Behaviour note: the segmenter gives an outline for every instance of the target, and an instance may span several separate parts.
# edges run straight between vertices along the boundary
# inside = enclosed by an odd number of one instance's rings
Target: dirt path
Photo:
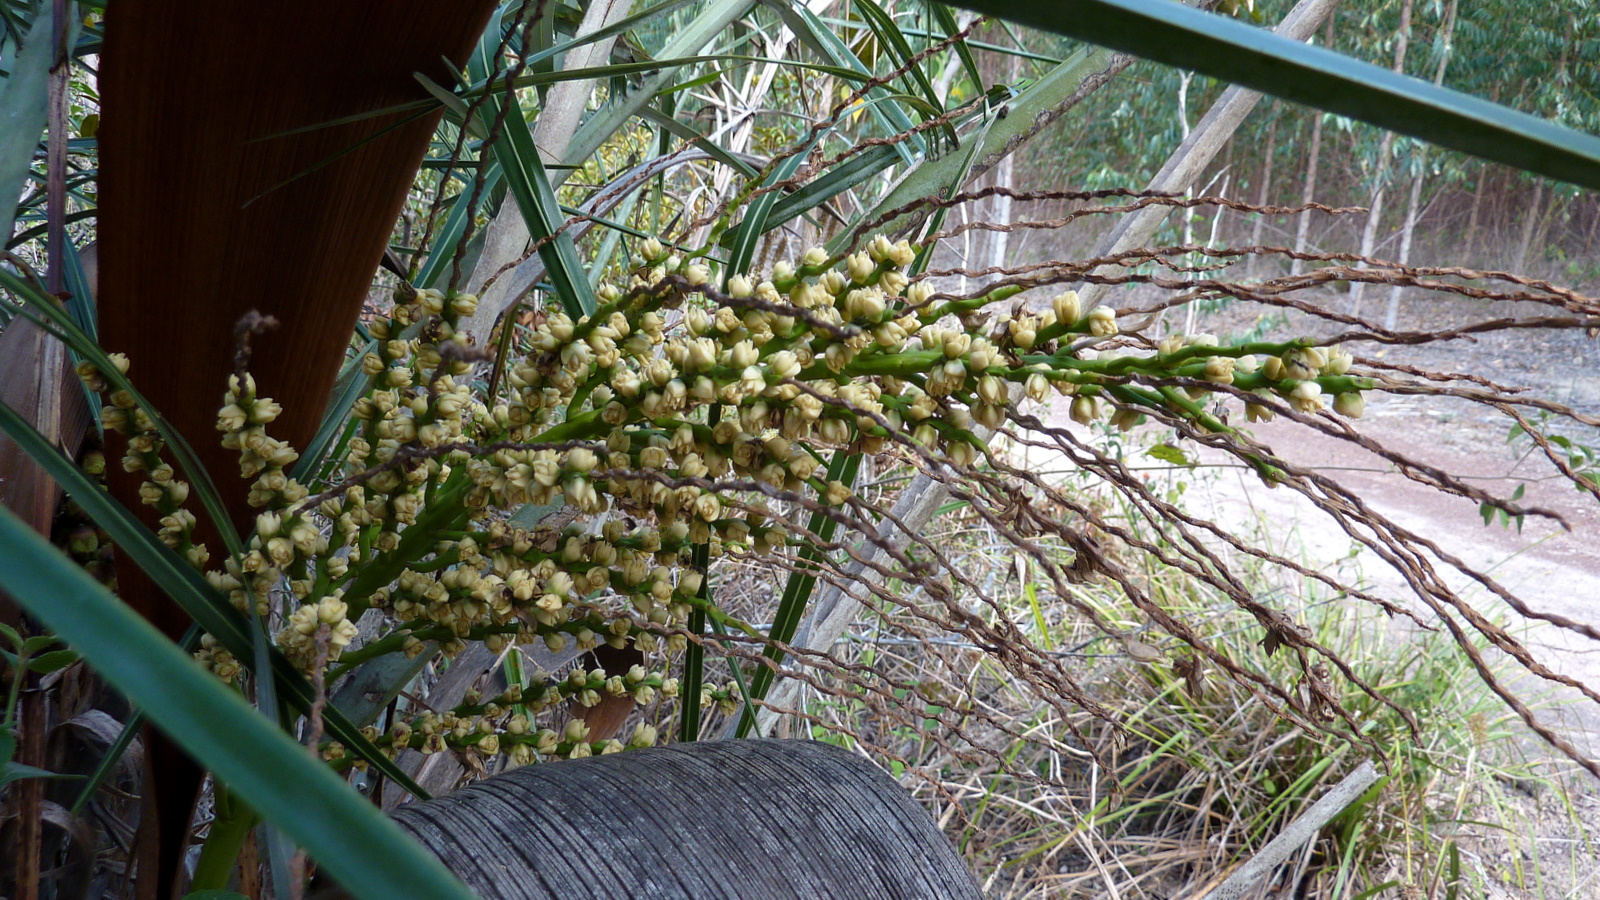
[[[1408,480],[1387,461],[1363,449],[1284,420],[1251,427],[1257,437],[1289,461],[1317,470],[1362,497],[1375,511],[1494,579],[1533,608],[1600,627],[1600,504],[1563,481],[1552,479],[1549,464],[1506,443],[1507,425],[1470,407],[1408,398],[1374,397],[1356,427],[1385,447],[1458,476],[1494,494],[1509,497],[1518,484],[1526,484],[1523,505],[1549,508],[1564,518],[1572,530],[1546,519],[1528,517],[1521,528],[1484,524],[1476,503]],[[1310,566],[1357,577],[1375,593],[1417,610],[1423,609],[1400,575],[1370,551],[1359,548],[1334,520],[1297,492],[1269,489],[1252,473],[1218,452],[1203,450],[1183,500],[1188,508],[1243,536],[1259,534],[1263,522],[1273,549]],[[1549,668],[1591,685],[1600,686],[1600,645],[1549,624],[1525,619],[1467,576],[1435,562],[1442,576],[1466,601],[1505,624]],[[1573,704],[1543,715],[1560,717],[1586,753],[1600,756],[1600,706]],[[1068,425],[1063,402],[1049,417],[1053,425]]]
[[[1365,418],[1354,423],[1359,431],[1393,451],[1437,467],[1495,495],[1508,498],[1523,484],[1522,505],[1549,508],[1564,519],[1571,530],[1547,519],[1528,517],[1521,528],[1484,524],[1476,503],[1409,481],[1387,461],[1350,444],[1283,420],[1251,427],[1256,436],[1288,460],[1314,468],[1361,496],[1374,510],[1491,577],[1534,608],[1600,627],[1600,502],[1570,485],[1524,440],[1508,445],[1509,420],[1485,407],[1450,399],[1369,394]],[[1443,372],[1471,372],[1591,415],[1600,415],[1600,342],[1575,329],[1561,331],[1494,331],[1466,339],[1400,347],[1356,343],[1347,348],[1357,354]],[[1251,529],[1264,517],[1285,540],[1284,550],[1314,566],[1334,566],[1350,558],[1353,542],[1334,521],[1292,490],[1269,490],[1247,469],[1227,468],[1185,498],[1191,508],[1222,523]],[[1600,645],[1545,623],[1526,620],[1465,576],[1448,571],[1447,580],[1468,602],[1498,617],[1550,668],[1600,689]],[[1402,318],[1403,327],[1436,331],[1493,318],[1541,314],[1546,311],[1528,304],[1439,302],[1428,297],[1407,299]],[[1419,605],[1399,575],[1368,550],[1355,555],[1363,579],[1389,597]],[[1235,304],[1205,317],[1202,328],[1220,335],[1240,334],[1256,326],[1261,310],[1249,304]],[[1332,333],[1332,324],[1292,314],[1267,336],[1273,339]],[[1587,733],[1587,753],[1600,757],[1600,705],[1583,704],[1577,727]],[[1596,430],[1562,420],[1554,430],[1591,447],[1600,443]],[[1342,309],[1343,296],[1316,292],[1305,297]],[[1220,454],[1200,454],[1202,463],[1230,462]],[[1066,422],[1064,402],[1053,420]]]
[[[1515,453],[1505,440],[1505,428],[1433,405],[1430,412],[1414,401],[1386,398],[1372,404],[1358,428],[1386,447],[1449,472],[1500,496],[1509,496],[1519,484],[1525,484],[1524,505],[1548,508],[1565,519],[1571,531],[1548,519],[1528,517],[1521,528],[1484,524],[1476,503],[1412,482],[1375,454],[1291,423],[1277,422],[1257,427],[1256,434],[1289,461],[1312,467],[1364,498],[1377,512],[1494,579],[1534,609],[1600,627],[1600,504],[1563,481],[1550,478],[1550,466],[1535,455]],[[1244,515],[1263,515],[1289,532],[1289,538],[1312,565],[1331,565],[1349,556],[1353,541],[1327,516],[1292,491],[1267,489],[1247,470],[1229,469],[1209,493],[1190,502],[1225,521]],[[1447,580],[1468,602],[1502,621],[1551,669],[1591,685],[1600,685],[1600,646],[1568,631],[1522,617],[1466,575],[1441,568]],[[1358,554],[1362,577],[1388,597],[1417,606],[1402,578],[1368,550]],[[1590,754],[1600,754],[1600,709],[1587,704],[1573,709],[1575,726],[1587,733]]]

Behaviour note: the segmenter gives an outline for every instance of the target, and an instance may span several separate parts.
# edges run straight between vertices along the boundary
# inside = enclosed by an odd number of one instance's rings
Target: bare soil
[[[1357,430],[1392,451],[1443,470],[1503,498],[1523,486],[1522,505],[1550,512],[1516,524],[1484,523],[1477,503],[1409,480],[1383,457],[1283,419],[1250,427],[1255,435],[1287,460],[1315,469],[1362,497],[1374,510],[1507,588],[1532,608],[1600,628],[1600,503],[1562,478],[1526,439],[1507,442],[1511,421],[1489,408],[1449,399],[1371,394]],[[1552,896],[1600,899],[1600,786],[1584,775],[1545,783],[1474,784],[1482,820],[1523,826],[1521,832],[1490,827],[1462,832],[1463,866],[1476,872],[1491,897]],[[1184,501],[1193,510],[1242,535],[1266,534],[1279,551],[1312,567],[1353,571],[1373,591],[1417,611],[1422,608],[1400,576],[1374,554],[1360,548],[1336,522],[1294,491],[1268,488],[1252,473],[1218,452],[1200,450],[1200,463],[1223,467],[1192,479]],[[1521,331],[1423,346],[1352,346],[1357,355],[1436,371],[1474,373],[1591,415],[1600,415],[1600,343],[1579,332]],[[1504,624],[1549,669],[1600,689],[1600,644],[1542,621],[1520,615],[1467,576],[1439,564],[1440,573],[1464,599]],[[1536,700],[1538,713],[1590,758],[1600,756],[1600,706],[1526,675],[1511,688]],[[1433,331],[1493,317],[1531,315],[1535,308],[1410,300],[1401,305],[1400,328]],[[1206,317],[1201,328],[1226,338],[1254,328],[1253,312],[1239,307]],[[1294,316],[1270,330],[1273,339],[1332,332],[1324,323]],[[1566,422],[1552,424],[1551,431],[1590,446],[1600,446],[1600,430]],[[1522,747],[1531,759],[1553,759],[1558,755],[1529,734]],[[1050,410],[1051,424],[1068,425],[1065,402]],[[1385,290],[1368,297],[1368,312],[1388,298]],[[1324,298],[1344,310],[1345,297]],[[1395,640],[1406,640],[1404,628],[1396,625]]]

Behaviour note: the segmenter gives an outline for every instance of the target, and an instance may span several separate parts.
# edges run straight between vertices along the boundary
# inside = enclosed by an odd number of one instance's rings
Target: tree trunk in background
[[[1009,233],[1001,229],[990,232],[990,251],[988,265],[992,267],[1005,266],[1009,247]],[[1012,214],[1012,199],[1008,196],[1000,195],[995,198],[993,223],[999,225],[1009,225]],[[1010,186],[1013,179],[1013,157],[1008,155],[993,170],[992,183],[997,186]]]
[[[1541,214],[1544,186],[1543,180],[1536,180],[1533,194],[1527,209],[1523,214],[1521,233],[1513,263],[1510,268],[1512,272],[1520,274],[1525,268],[1536,227]]]
[[[1276,135],[1278,120],[1274,119],[1269,125],[1268,136],[1257,201],[1257,206],[1265,206],[1269,199],[1273,173]],[[1251,246],[1261,245],[1265,215],[1257,214],[1252,229]],[[1259,257],[1252,256],[1248,269],[1253,274],[1258,268]]]
[[[1319,111],[1313,111],[1313,122],[1304,187],[1301,200],[1304,205],[1314,201],[1316,187],[1322,131],[1323,114]],[[1309,226],[1312,215],[1309,211],[1299,214],[1295,241],[1293,249],[1297,255],[1307,251]],[[1292,276],[1301,274],[1305,267],[1303,259],[1292,259],[1290,272]]]
[[[1215,196],[1227,197],[1230,183],[1236,181],[1232,169],[1234,157],[1234,146],[1230,140],[1226,147],[1223,162],[1219,172]],[[1229,210],[1227,206],[1218,206],[1214,213],[1208,242],[1214,246],[1218,240],[1225,240],[1225,230],[1224,226]]]
[[[1225,142],[1229,140],[1261,97],[1259,93],[1232,86],[1223,92],[1186,139],[1170,156],[1147,186],[1146,190],[1172,192],[1187,191]],[[1100,242],[1094,252],[1095,257],[1108,256],[1145,245],[1171,211],[1169,207],[1153,206],[1125,215]],[[1274,30],[1279,35],[1301,41],[1310,38],[1332,12],[1338,0],[1300,0]],[[1085,307],[1092,307],[1106,291],[1106,285],[1081,282],[1075,286]],[[1099,273],[1115,271],[1117,267],[1104,267]]]
[[[990,233],[990,250],[988,266],[999,267],[1006,265],[1010,234],[1005,231],[997,230]],[[1014,175],[1014,155],[1008,155],[993,169],[990,182],[996,186],[1007,187],[1012,186]],[[1009,226],[1011,222],[1013,202],[1009,196],[999,195],[994,198],[994,224]],[[1010,56],[1005,83],[1012,84],[1016,82],[1020,60],[1017,56]]]
[[[1593,253],[1597,231],[1600,231],[1600,203],[1591,202],[1589,205],[1591,209],[1590,223],[1584,240],[1583,251],[1585,255]]]
[[[1477,162],[1478,176],[1471,205],[1465,234],[1463,238],[1462,245],[1465,256],[1464,262],[1472,263],[1477,259],[1475,249],[1481,210],[1485,193],[1485,189],[1489,176],[1489,170],[1486,163]]]
[[[1394,132],[1386,132],[1380,144],[1375,171],[1376,183],[1366,222],[1364,226],[1359,254],[1364,257],[1372,255],[1376,245],[1376,236],[1381,220],[1385,192],[1388,184],[1389,153],[1393,144]],[[1404,64],[1409,42],[1413,4],[1413,0],[1403,0],[1400,13],[1393,71],[1403,75],[1405,70]],[[1358,281],[1351,285],[1351,315],[1360,316],[1364,284]],[[1365,261],[1357,263],[1357,269],[1366,269]]]
[[[1551,187],[1544,214],[1540,218],[1531,242],[1529,253],[1532,264],[1536,265],[1546,257],[1549,234],[1554,222],[1558,218],[1566,218],[1560,196],[1556,189]]]
[[[1427,170],[1428,149],[1426,145],[1418,145],[1419,160],[1411,188],[1398,259],[1401,264],[1409,263],[1422,189]],[[1445,19],[1442,27],[1444,50],[1441,54],[1433,80],[1435,86],[1441,85],[1450,59],[1450,50],[1456,18],[1457,0],[1450,0],[1445,12]],[[1385,328],[1392,330],[1395,326],[1399,301],[1405,288],[1398,284],[1391,287],[1385,318]]]
[[[1421,193],[1425,176],[1425,172],[1419,172],[1413,177],[1406,214],[1403,226],[1398,261],[1403,264],[1409,262]],[[1385,317],[1385,328],[1392,330],[1395,326],[1399,302],[1404,288],[1399,284],[1391,286]],[[1425,150],[1419,150],[1424,156],[1423,164],[1426,165]]]
[[[505,202],[484,231],[483,250],[461,290],[482,296],[476,312],[459,326],[482,344],[486,344],[496,322],[516,297],[508,292],[514,279],[503,279],[486,295],[482,289],[486,281],[523,254],[529,242],[529,232],[520,207],[514,202]],[[546,92],[538,115],[533,124],[533,141],[546,165],[563,161],[592,94],[596,79],[558,81]],[[590,4],[575,34],[584,37],[618,22],[630,13],[633,0],[599,0]],[[561,69],[589,68],[604,65],[609,59],[616,38],[612,37],[578,47],[563,55]]]
[[[1364,224],[1358,252],[1361,257],[1371,257],[1376,246],[1377,235],[1382,215],[1387,185],[1387,159],[1393,143],[1393,133],[1388,131],[1381,140],[1378,155],[1380,161],[1378,165],[1379,181],[1369,202],[1369,209]],[[1357,281],[1352,283],[1350,295],[1351,316],[1359,316],[1361,312],[1365,283]],[[1356,269],[1366,269],[1368,266],[1364,259],[1356,264]]]
[[[1302,203],[1307,204],[1314,201],[1317,180],[1322,133],[1323,113],[1313,109],[1312,131],[1302,198]],[[1310,211],[1299,214],[1294,249],[1297,254],[1307,252],[1308,234],[1311,215]],[[1323,37],[1323,48],[1331,50],[1334,42],[1334,17],[1329,15]],[[1305,267],[1303,260],[1295,259],[1291,261],[1290,275],[1295,277],[1304,271]]]

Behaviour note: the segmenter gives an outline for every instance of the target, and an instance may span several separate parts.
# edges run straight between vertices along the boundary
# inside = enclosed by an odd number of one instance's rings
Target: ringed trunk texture
[[[791,900],[795,898],[862,900],[979,900],[978,884],[929,814],[870,762],[841,748],[807,741],[741,740],[694,743],[521,768],[436,799],[402,808],[395,818],[484,900],[711,900]]]
[[[403,0],[376,10],[369,4],[293,0],[261,6],[181,0],[151,0],[124,6],[109,16],[100,76],[103,106],[99,206],[101,338],[107,350],[127,352],[136,384],[192,446],[215,479],[236,525],[245,532],[253,519],[236,454],[220,447],[214,421],[233,365],[235,324],[250,309],[278,318],[282,327],[255,340],[251,368],[263,394],[282,402],[286,412],[272,426],[272,434],[302,448],[314,433],[361,306],[438,115],[404,121],[393,113],[325,127],[319,125],[429,96],[412,75],[419,71],[444,84],[452,80],[444,59],[463,60],[483,28],[493,3],[481,0],[450,4]],[[201,772],[166,740],[151,740],[137,875],[141,899],[172,894]],[[130,566],[118,571],[124,599],[171,638],[188,627],[187,615]],[[107,447],[110,488],[126,507],[154,519],[137,498],[138,479],[117,465],[125,444]],[[226,553],[213,529],[201,528],[215,561]]]

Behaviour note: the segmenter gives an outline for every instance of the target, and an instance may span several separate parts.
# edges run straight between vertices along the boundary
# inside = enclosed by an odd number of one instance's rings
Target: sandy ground
[[[1600,627],[1600,503],[1550,475],[1551,467],[1520,444],[1506,444],[1507,423],[1471,408],[1428,399],[1373,397],[1358,429],[1384,446],[1462,477],[1499,496],[1509,496],[1518,484],[1526,484],[1525,506],[1548,508],[1562,516],[1571,530],[1547,519],[1527,518],[1521,528],[1484,524],[1476,503],[1409,481],[1382,457],[1284,420],[1252,427],[1256,437],[1289,461],[1314,468],[1363,497],[1372,509],[1486,574],[1534,608]],[[1486,784],[1478,800],[1486,806],[1470,817],[1524,825],[1519,834],[1467,825],[1459,834],[1464,861],[1491,898],[1538,896],[1600,897],[1600,871],[1593,845],[1600,826],[1600,794],[1592,780],[1580,776],[1566,782],[1573,790],[1563,794],[1524,784]],[[1264,530],[1272,549],[1308,565],[1359,580],[1367,589],[1416,611],[1424,609],[1398,574],[1369,550],[1360,549],[1332,519],[1293,490],[1267,488],[1249,469],[1227,466],[1233,460],[1215,451],[1198,453],[1202,467],[1186,474],[1185,506],[1242,536],[1259,540]],[[1523,618],[1466,576],[1439,565],[1449,584],[1469,603],[1507,626],[1544,665],[1584,683],[1600,688],[1600,644],[1548,624]],[[1511,686],[1519,694],[1548,700],[1537,713],[1588,756],[1600,756],[1600,708],[1566,688],[1552,689],[1528,675]],[[1591,410],[1600,407],[1596,380],[1560,398]],[[1529,733],[1524,745],[1532,758],[1550,759],[1555,753]],[[1062,401],[1046,416],[1052,425],[1071,427]],[[1036,472],[1062,468],[1061,460],[1029,459]],[[1397,641],[1406,639],[1405,626],[1397,624]]]
[[[1374,510],[1493,578],[1532,608],[1600,627],[1600,505],[1567,483],[1549,478],[1550,467],[1537,457],[1516,453],[1505,443],[1503,427],[1450,419],[1451,412],[1424,411],[1416,401],[1375,402],[1359,428],[1384,445],[1462,477],[1501,496],[1509,496],[1518,484],[1527,484],[1524,505],[1546,507],[1563,516],[1570,529],[1548,519],[1528,517],[1520,530],[1497,523],[1485,526],[1476,503],[1408,480],[1383,458],[1292,423],[1276,422],[1257,427],[1256,434],[1288,460],[1317,469],[1367,500]],[[1313,565],[1327,566],[1350,556],[1351,538],[1300,494],[1285,490],[1268,490],[1247,470],[1227,469],[1209,491],[1191,496],[1190,504],[1224,522],[1265,518],[1278,524],[1290,551],[1304,555]],[[1450,584],[1468,601],[1522,635],[1538,659],[1556,671],[1591,685],[1600,685],[1600,646],[1567,630],[1524,618],[1464,574],[1442,568]],[[1404,602],[1411,594],[1400,576],[1368,550],[1357,555],[1362,577],[1386,597]],[[1571,708],[1590,755],[1600,755],[1600,708],[1585,703]],[[1475,446],[1462,436],[1481,431]]]

